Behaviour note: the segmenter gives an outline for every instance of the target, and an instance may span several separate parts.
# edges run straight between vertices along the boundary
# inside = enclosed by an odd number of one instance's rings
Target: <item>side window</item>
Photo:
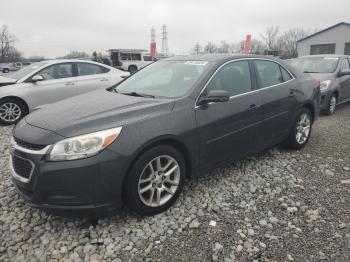
[[[131,59],[135,61],[140,61],[141,59],[141,54],[137,53],[132,53],[131,55]]]
[[[151,56],[143,56],[145,62],[146,61],[153,61]]]
[[[108,72],[108,69],[94,64],[84,63],[79,63],[77,64],[78,74],[80,76],[93,75],[105,73],[107,69]]]
[[[258,75],[261,81],[262,87],[267,87],[279,84],[284,82],[280,68],[279,64],[278,64],[274,62],[261,60],[256,60],[255,62],[257,69]]]
[[[73,64],[57,64],[48,67],[42,70],[37,74],[40,75],[46,80],[58,79],[65,78],[73,77]]]
[[[230,96],[241,94],[248,92],[252,90],[251,78],[250,73],[249,63],[246,61],[239,61],[237,62],[233,62],[222,67],[214,76],[208,85],[206,90],[221,90],[229,92]]]
[[[129,53],[120,53],[120,59],[123,60],[131,60],[131,54]]]
[[[288,81],[292,79],[292,76],[290,74],[284,67],[280,66],[280,67],[282,74],[282,75],[284,82]]]
[[[341,65],[341,70],[349,70],[350,68],[348,59],[343,59]]]

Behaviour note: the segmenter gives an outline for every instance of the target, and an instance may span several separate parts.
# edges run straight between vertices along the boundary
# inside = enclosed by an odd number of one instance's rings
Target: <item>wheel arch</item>
[[[305,103],[302,107],[302,108],[306,108],[307,109],[311,112],[312,117],[312,121],[313,123],[316,118],[317,118],[315,114],[316,114],[316,111],[312,103],[310,102]]]
[[[193,175],[192,171],[194,167],[192,159],[192,155],[190,152],[189,148],[179,139],[175,136],[163,136],[156,138],[148,142],[139,148],[130,162],[127,169],[126,175],[129,173],[131,168],[141,155],[150,149],[157,146],[162,145],[168,145],[173,147],[179,151],[182,155],[185,161],[186,169],[186,178],[191,179]]]
[[[26,113],[27,115],[29,112],[29,107],[27,102],[23,99],[17,96],[7,96],[0,98],[0,104],[3,100],[10,99],[19,101],[25,105]]]

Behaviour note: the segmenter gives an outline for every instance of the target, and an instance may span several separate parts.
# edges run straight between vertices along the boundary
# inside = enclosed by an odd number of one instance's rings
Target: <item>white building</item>
[[[341,55],[345,54],[350,55],[350,23],[346,23],[342,22],[306,37],[297,41],[298,55],[300,56],[320,54],[337,54]]]

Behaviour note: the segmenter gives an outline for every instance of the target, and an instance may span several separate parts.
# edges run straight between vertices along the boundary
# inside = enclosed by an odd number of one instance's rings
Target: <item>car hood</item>
[[[0,86],[10,85],[16,83],[17,81],[16,79],[4,77],[2,76],[0,76]]]
[[[334,79],[334,74],[332,73],[306,73],[315,79],[320,80],[321,82],[326,80],[330,80]]]
[[[114,93],[104,90],[99,90],[82,95],[73,97],[53,104],[47,105],[35,111],[27,116],[25,120],[30,125],[51,131],[65,137],[70,137],[126,125],[131,122],[139,121],[171,111],[174,105],[174,101],[169,99],[156,99],[130,96]]]

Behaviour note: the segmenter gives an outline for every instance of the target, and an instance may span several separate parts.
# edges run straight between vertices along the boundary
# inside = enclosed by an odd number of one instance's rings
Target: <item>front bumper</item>
[[[19,194],[32,206],[64,215],[87,214],[93,213],[99,215],[117,210],[122,206],[122,188],[124,176],[126,172],[126,158],[108,150],[104,150],[98,155],[85,159],[71,161],[53,162],[46,161],[43,154],[32,154],[16,148],[12,150],[10,160],[10,167],[13,183]],[[15,161],[22,160],[32,164],[32,169],[25,179],[20,171],[22,167],[12,160],[15,158]],[[27,168],[31,167],[28,163]]]

